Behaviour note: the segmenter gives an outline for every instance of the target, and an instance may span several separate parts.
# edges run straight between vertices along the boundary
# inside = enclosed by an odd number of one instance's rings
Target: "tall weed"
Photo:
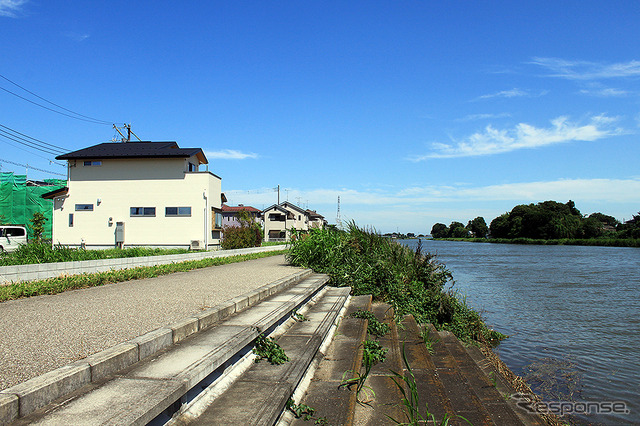
[[[420,243],[415,251],[392,240],[383,237],[371,229],[360,229],[354,222],[350,222],[345,230],[312,230],[308,235],[299,235],[291,242],[287,260],[294,265],[308,267],[331,276],[333,285],[350,286],[354,295],[371,294],[374,298],[391,304],[399,317],[408,314],[413,314],[419,322],[430,322],[440,329],[448,329],[464,340],[492,341],[503,336],[488,329],[478,314],[459,299],[454,291],[445,288],[452,279],[451,273],[432,254],[423,252]]]

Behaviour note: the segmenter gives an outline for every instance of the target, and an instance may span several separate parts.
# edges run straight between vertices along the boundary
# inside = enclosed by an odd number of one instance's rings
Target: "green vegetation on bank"
[[[225,226],[223,229],[223,237],[221,243],[221,247],[224,249],[235,249],[261,246],[263,238],[263,231],[260,225],[257,223],[255,219],[248,211],[244,209],[238,212],[239,224],[235,226]]]
[[[587,216],[580,213],[572,200],[564,204],[553,201],[546,201],[535,204],[517,205],[509,212],[503,214],[492,220],[488,228],[483,218],[479,217],[469,222],[466,226],[459,222],[452,222],[449,227],[441,223],[434,224],[431,231],[431,236],[436,239],[453,238],[457,239],[474,237],[480,239],[490,236],[492,242],[516,242],[507,240],[519,240],[521,244],[526,244],[530,240],[541,240],[548,241],[552,244],[608,245],[637,246],[635,240],[640,239],[640,212],[630,220],[622,223],[613,217],[600,213],[593,213]],[[589,240],[589,243],[575,242],[578,240]]]
[[[416,251],[368,230],[360,228],[351,221],[346,231],[332,230],[312,230],[308,235],[299,235],[291,242],[287,259],[293,265],[312,268],[317,272],[330,274],[333,286],[350,286],[354,295],[371,294],[374,298],[391,304],[399,317],[412,313],[420,323],[433,323],[437,328],[449,330],[464,341],[474,340],[494,345],[505,336],[488,328],[478,313],[472,309],[451,289],[444,288],[452,280],[451,273],[431,254],[422,252],[420,244]]]
[[[142,267],[94,273],[88,273],[76,275],[55,277],[43,280],[13,283],[5,286],[0,286],[0,302],[21,298],[47,294],[55,294],[70,290],[99,286],[106,284],[155,277],[168,274],[221,265],[283,254],[287,250],[277,250],[268,252],[256,253],[226,257],[209,258],[191,261],[146,267]]]
[[[624,239],[608,238],[586,239],[561,239],[549,240],[525,238],[515,238],[511,239],[505,238],[440,238],[437,240],[446,241],[456,241],[480,243],[514,244],[531,245],[564,245],[587,246],[625,247],[640,247],[640,239]]]
[[[103,250],[88,250],[80,248],[71,248],[60,245],[52,246],[50,242],[44,241],[39,242],[33,241],[28,244],[22,245],[16,250],[12,252],[4,252],[0,253],[0,266],[42,263],[48,263],[117,258],[152,256],[189,253],[189,250],[183,249],[163,249],[141,248],[142,247],[120,249],[116,248]]]

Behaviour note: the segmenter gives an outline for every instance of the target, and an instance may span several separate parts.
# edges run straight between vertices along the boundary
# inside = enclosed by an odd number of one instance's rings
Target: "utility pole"
[[[337,203],[337,214],[336,221],[338,229],[340,229],[342,228],[341,221],[340,202],[340,196],[338,196]]]
[[[277,196],[278,206],[280,203],[280,185],[278,184],[276,189],[277,191]]]
[[[121,142],[125,143],[130,141],[132,133],[138,140],[138,141],[142,141],[141,140],[131,129],[131,124],[127,124],[126,123],[120,128],[113,124],[113,127],[120,135],[122,137]],[[127,136],[125,137],[123,133],[119,130],[121,129],[123,130],[126,129],[127,131]],[[114,137],[113,142],[115,142],[116,141]]]

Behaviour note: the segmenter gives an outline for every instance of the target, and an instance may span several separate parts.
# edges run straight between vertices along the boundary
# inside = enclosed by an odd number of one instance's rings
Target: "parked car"
[[[27,243],[27,232],[26,228],[22,226],[0,225],[0,251],[5,251],[9,252],[17,249],[19,245]]]

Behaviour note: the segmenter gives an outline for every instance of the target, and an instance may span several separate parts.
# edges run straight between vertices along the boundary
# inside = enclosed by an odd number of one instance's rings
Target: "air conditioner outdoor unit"
[[[193,250],[198,250],[203,248],[203,241],[199,240],[191,240],[190,245],[190,249]]]

